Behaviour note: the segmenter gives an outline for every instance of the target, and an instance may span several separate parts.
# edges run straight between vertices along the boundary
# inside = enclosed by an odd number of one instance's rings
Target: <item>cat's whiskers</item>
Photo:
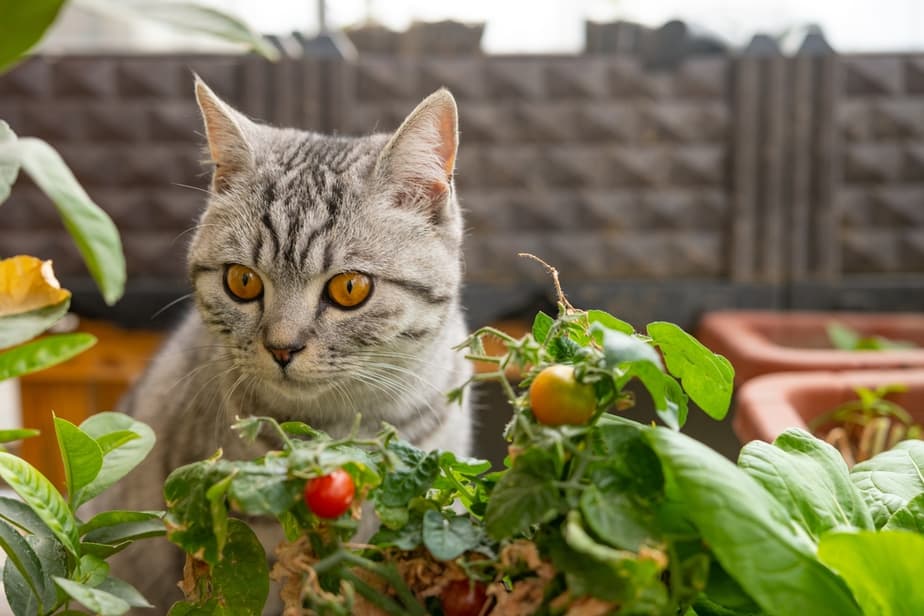
[[[398,373],[407,375],[414,378],[419,383],[429,388],[436,393],[442,393],[442,391],[431,382],[412,370],[394,364],[377,362],[367,362],[364,365],[386,370],[391,370]]]
[[[194,292],[190,292],[175,299],[169,302],[165,305],[156,311],[150,318],[150,320],[154,320],[156,318],[165,311],[177,304],[187,299],[191,298],[194,294]]]

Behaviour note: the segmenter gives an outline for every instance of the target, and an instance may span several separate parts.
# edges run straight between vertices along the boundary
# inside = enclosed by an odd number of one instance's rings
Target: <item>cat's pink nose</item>
[[[273,357],[277,364],[284,368],[290,363],[294,355],[305,348],[305,345],[294,347],[274,347],[266,345],[267,349]]]

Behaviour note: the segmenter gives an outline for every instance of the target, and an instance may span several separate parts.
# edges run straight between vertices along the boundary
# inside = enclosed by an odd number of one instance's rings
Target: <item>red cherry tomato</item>
[[[479,616],[487,599],[486,588],[483,583],[466,580],[455,580],[449,583],[441,594],[441,603],[444,616]]]
[[[350,475],[342,469],[338,469],[329,474],[309,480],[306,484],[304,491],[305,502],[309,509],[319,517],[329,519],[337,518],[349,509],[354,497],[355,485]]]
[[[538,422],[546,425],[555,426],[566,424],[575,425],[585,425],[590,419],[596,410],[596,399],[593,385],[580,383],[575,379],[573,367],[565,365],[553,365],[545,368],[537,375],[530,386],[529,395],[531,409]]]

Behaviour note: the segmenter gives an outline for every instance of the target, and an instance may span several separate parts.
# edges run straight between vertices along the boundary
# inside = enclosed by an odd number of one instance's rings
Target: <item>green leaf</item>
[[[120,598],[133,607],[150,608],[154,608],[137,589],[130,584],[120,579],[113,577],[108,577],[95,588]]]
[[[603,346],[604,358],[608,368],[613,368],[629,362],[647,362],[663,372],[663,366],[657,351],[649,344],[640,338],[607,328],[596,322],[590,329],[596,341]]]
[[[786,508],[790,516],[816,541],[825,532],[835,529],[873,529],[873,522],[868,507],[857,489],[851,481],[848,469],[842,457],[834,447],[802,430],[791,429],[778,436],[773,445],[760,441],[749,442],[741,451],[737,465],[756,480]]]
[[[104,456],[114,450],[126,444],[131,441],[142,437],[138,433],[128,430],[121,430],[110,433],[104,434],[95,440]]]
[[[540,344],[545,344],[549,332],[555,320],[550,316],[542,311],[538,311],[534,319],[531,331],[534,339]]]
[[[65,361],[93,346],[97,340],[94,336],[84,333],[74,333],[49,336],[5,351],[0,354],[0,381],[38,371]]]
[[[12,526],[0,520],[0,545],[6,554],[7,560],[5,567],[14,566],[25,582],[30,592],[40,606],[41,606],[45,595],[44,576],[41,564],[33,549],[26,540]]]
[[[728,411],[732,396],[734,373],[727,359],[712,352],[693,337],[674,324],[665,322],[653,322],[648,325],[647,332],[663,354],[668,371],[681,381],[685,390],[690,397],[702,410],[715,419],[723,419]]]
[[[177,602],[172,605],[167,616],[237,616],[236,614],[232,615],[226,608],[219,603],[217,599],[211,599],[202,604],[193,603],[186,601]]]
[[[61,542],[72,555],[79,556],[77,549],[78,540],[77,523],[73,514],[62,497],[50,482],[40,473],[25,461],[9,453],[0,452],[0,475],[9,485],[37,515]]]
[[[657,542],[658,536],[652,515],[621,491],[615,490],[602,491],[594,484],[583,490],[580,500],[580,509],[587,525],[599,539],[614,547],[637,552],[643,544]]]
[[[102,467],[95,479],[81,493],[81,503],[86,502],[104,491],[127,474],[145,458],[155,444],[155,436],[150,427],[122,413],[112,412],[102,412],[94,415],[83,422],[79,428],[96,440],[98,444],[102,442],[107,450],[112,444],[111,438],[120,441],[119,446],[108,450],[103,457]],[[138,438],[127,440],[120,434],[126,431],[133,432]],[[113,433],[119,436],[113,437]]]
[[[36,536],[32,535],[24,537],[26,541],[33,550],[42,568],[42,585],[44,589],[41,604],[47,608],[57,603],[57,589],[52,579],[56,575],[65,576],[67,569],[67,553],[63,546],[54,537]],[[8,561],[3,572],[3,582],[7,597],[14,614],[30,616],[41,612],[38,599],[31,591],[27,582],[18,569]]]
[[[892,450],[881,453],[870,459],[855,465],[851,471],[851,479],[860,491],[869,506],[876,528],[882,528],[895,513],[924,491],[924,441],[916,440],[908,440],[897,444]]]
[[[655,411],[665,424],[672,429],[679,430],[686,422],[688,411],[688,402],[687,397],[677,381],[671,376],[663,372],[655,365],[647,361],[637,361],[629,364],[622,378],[623,384],[634,377],[639,379],[651,396]]]
[[[406,551],[414,550],[423,543],[422,532],[423,521],[421,515],[411,515],[407,521],[402,527],[395,529],[383,527],[370,539],[371,544],[383,547],[394,547]]]
[[[91,587],[95,587],[107,577],[109,573],[109,565],[102,558],[92,554],[83,554],[80,559],[75,574],[79,582]]]
[[[826,326],[826,332],[830,342],[835,349],[842,350],[856,350],[859,339],[859,335],[854,330],[836,322],[829,322]]]
[[[588,310],[586,314],[589,326],[598,323],[608,329],[628,334],[635,334],[634,326],[602,310]]]
[[[17,137],[6,122],[0,119],[0,205],[7,199],[18,175],[20,163],[16,143]],[[13,0],[0,0],[0,6],[8,4]],[[5,25],[0,24],[0,33]],[[0,43],[1,50],[4,43]],[[2,340],[2,333],[0,333],[0,340]],[[0,343],[0,347],[6,346]]]
[[[230,43],[238,43],[246,46],[273,62],[279,58],[279,52],[264,38],[252,29],[243,21],[229,13],[193,2],[186,2],[155,0],[121,0],[117,2],[96,0],[82,3],[91,8],[96,8],[108,15],[118,12],[124,16],[142,20],[159,22],[175,30],[186,31],[195,34],[205,34]]]
[[[145,538],[161,536],[166,533],[166,529],[160,516],[156,514],[137,512],[107,512],[110,513],[121,514],[126,517],[126,521],[97,528],[86,532],[84,541],[99,544],[118,545],[127,541],[133,541]],[[135,519],[128,518],[128,514],[136,514]]]
[[[557,484],[559,477],[555,462],[546,451],[539,449],[528,449],[515,459],[512,468],[503,475],[490,494],[484,519],[485,526],[490,536],[498,540],[510,538],[521,533],[534,524],[550,520],[557,514],[560,503],[560,496]]]
[[[209,502],[213,530],[219,552],[223,550],[227,540],[228,532],[228,509],[226,501],[226,496],[231,483],[235,476],[235,473],[231,473],[225,478],[210,486],[206,492],[206,498]]]
[[[906,530],[924,535],[924,493],[922,493],[912,499],[903,507],[897,510],[889,519],[883,528],[885,530]]]
[[[61,577],[55,577],[54,581],[68,596],[96,614],[103,616],[119,616],[127,612],[131,606],[127,601],[111,593],[95,588]]]
[[[474,477],[482,474],[491,468],[491,461],[459,456],[450,451],[441,451],[439,457],[440,466],[445,470],[450,470],[460,475],[467,477]]]
[[[64,0],[32,0],[25,2],[18,0],[0,0],[0,13],[4,17],[0,21],[0,73],[4,72],[13,64],[22,58],[42,37],[45,32],[55,20],[60,10],[64,4]]]
[[[852,591],[865,614],[886,616],[924,613],[924,586],[920,583],[924,575],[924,536],[902,531],[890,531],[874,532],[867,531],[852,533],[829,533],[823,536],[818,547],[818,556],[821,561],[840,574]]]
[[[413,497],[421,495],[427,490],[439,473],[439,452],[434,451],[422,456],[403,460],[405,467],[387,474],[376,494],[377,500],[387,507],[405,506]]]
[[[468,516],[444,516],[441,512],[431,509],[424,514],[422,531],[423,543],[435,559],[442,561],[452,560],[473,549],[480,544],[482,537],[481,530],[473,525]]]
[[[52,538],[53,534],[38,515],[27,505],[20,500],[7,497],[0,497],[0,518],[26,533]]]
[[[21,138],[18,143],[21,165],[33,180],[56,205],[64,223],[82,255],[89,271],[96,282],[107,304],[112,305],[122,296],[126,277],[124,256],[118,232],[110,217],[90,199],[56,151],[46,142],[32,138]]]
[[[31,339],[44,332],[61,318],[68,310],[70,303],[69,298],[56,304],[23,313],[7,315],[0,317],[0,348],[11,347]]]
[[[248,525],[241,521],[233,518],[228,520],[228,537],[219,561],[211,569],[212,590],[214,595],[223,605],[234,606],[236,613],[245,614],[260,614],[269,593],[269,573],[266,554],[260,541]]]
[[[0,443],[5,443],[12,442],[28,438],[34,437],[40,434],[40,430],[30,429],[0,429]]]
[[[80,491],[94,480],[102,467],[103,459],[101,449],[94,439],[69,421],[58,417],[54,417],[54,425],[65,472],[66,484],[70,503],[74,509],[81,503],[80,496]]]
[[[303,480],[289,478],[284,464],[274,468],[269,466],[269,461],[263,465],[252,463],[238,465],[239,475],[229,485],[228,497],[236,509],[248,515],[278,515],[288,510],[300,499],[304,485]]]
[[[771,615],[810,614],[814,616],[837,616],[860,615],[859,610],[844,583],[815,558],[813,545],[791,522],[788,512],[761,485],[732,463],[706,446],[680,433],[661,428],[650,428],[645,430],[647,439],[662,462],[668,496],[686,504],[685,512],[723,567],[758,604]]]
[[[211,507],[206,495],[210,486],[220,481],[232,472],[225,467],[217,465],[217,461],[211,460],[183,466],[171,472],[164,485],[164,496],[168,510],[165,519],[168,539],[188,553],[192,553],[213,566],[218,560],[221,553],[214,534]]]

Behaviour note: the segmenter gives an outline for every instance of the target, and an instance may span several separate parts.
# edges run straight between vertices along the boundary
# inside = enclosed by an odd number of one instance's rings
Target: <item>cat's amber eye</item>
[[[242,301],[251,301],[259,298],[263,292],[263,284],[261,279],[255,271],[245,266],[237,264],[233,264],[226,267],[225,280],[225,286],[229,294],[235,299]]]
[[[355,308],[360,306],[370,295],[373,287],[372,280],[368,275],[356,272],[345,272],[335,276],[328,281],[326,291],[328,298],[336,305],[342,308]]]

